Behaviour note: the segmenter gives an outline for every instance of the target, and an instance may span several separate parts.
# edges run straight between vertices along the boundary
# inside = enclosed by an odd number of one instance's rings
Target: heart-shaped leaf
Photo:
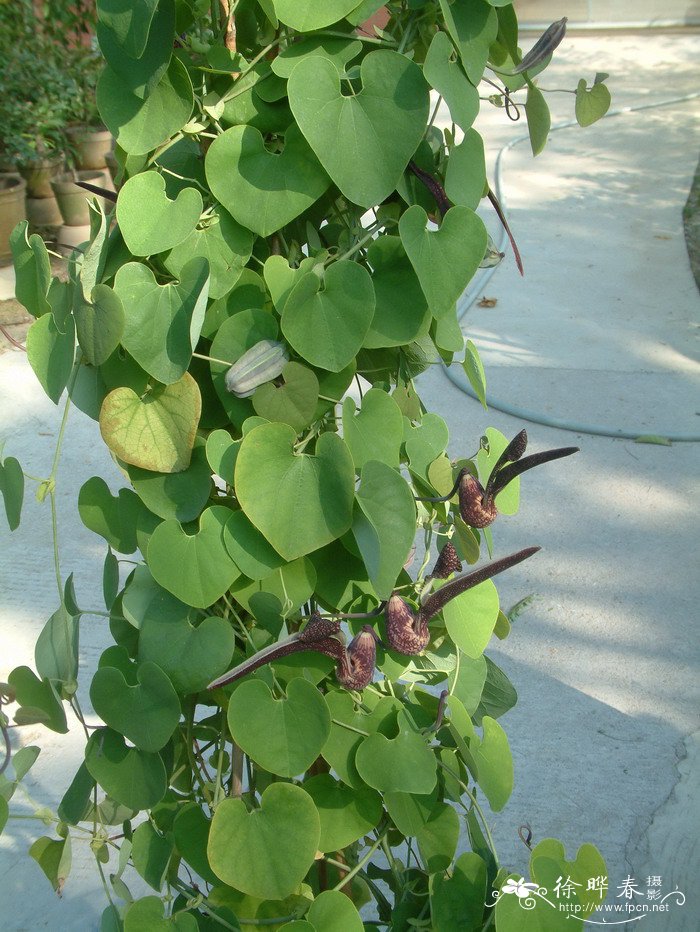
[[[603,117],[610,107],[611,95],[605,83],[594,83],[592,87],[588,90],[585,79],[580,79],[577,86],[576,93],[575,111],[576,119],[580,126],[585,127],[591,125]]]
[[[438,874],[431,879],[431,915],[435,932],[476,932],[483,927],[483,917],[484,905],[487,899],[487,866],[483,859],[473,852],[469,851],[461,855],[455,863],[451,877],[444,874]],[[519,928],[519,919],[514,919],[513,928]],[[502,899],[518,900],[518,897],[506,897]],[[522,907],[517,906],[519,913],[524,914]]]
[[[236,689],[229,701],[227,717],[233,739],[251,758],[264,769],[281,776],[290,777],[303,773],[318,756],[330,733],[330,713],[323,697],[316,687],[302,678],[295,678],[288,683],[286,697],[280,700],[274,698],[268,686],[262,680],[246,680]]]
[[[381,462],[369,461],[362,468],[360,486],[356,494],[356,503],[353,515],[352,531],[363,558],[370,579],[379,598],[389,599],[415,538],[416,524],[416,514],[414,498],[407,483],[398,472]]]
[[[314,454],[294,454],[295,429],[283,424],[265,424],[257,427],[244,438],[236,463],[235,478],[236,493],[245,513],[275,549],[288,561],[317,549],[345,533],[351,525],[354,493],[354,470],[350,453],[344,442],[336,434],[324,433],[318,438]]]
[[[314,860],[320,835],[320,820],[312,799],[300,787],[286,783],[276,783],[267,787],[261,797],[259,808],[249,813],[243,800],[227,798],[221,801],[214,813],[208,845],[208,856],[212,869],[223,882],[246,894],[263,899],[281,899],[294,892],[305,876]]]
[[[276,316],[271,313],[255,308],[240,311],[221,323],[211,347],[211,358],[221,360],[234,364],[247,350],[263,340],[275,340],[278,336],[278,321]],[[225,377],[230,366],[212,361],[210,365],[212,380],[217,394],[231,422],[240,428],[246,419],[254,413],[251,398],[241,399],[227,391]]]
[[[209,497],[212,487],[209,466],[207,461],[205,444],[199,440],[193,450],[191,461],[187,469],[177,473],[162,474],[132,466],[128,466],[128,474],[138,496],[150,511],[164,519],[174,518],[181,522],[191,521],[198,517]]]
[[[220,477],[229,485],[233,484],[234,467],[241,441],[234,441],[228,431],[221,429],[212,431],[207,438],[206,445],[206,456],[210,467],[214,474]]]
[[[123,600],[123,610],[128,619],[139,628],[138,653],[139,661],[153,661],[163,670],[179,694],[186,695],[198,692],[230,666],[235,641],[232,627],[225,619],[212,617],[204,619],[194,626],[193,610],[157,584],[145,567],[138,568],[132,582],[126,589]],[[146,571],[139,577],[139,569]]]
[[[448,869],[456,851],[460,828],[460,820],[455,809],[446,802],[440,802],[436,806],[423,826],[419,828],[416,834],[420,852],[429,874],[434,874]]]
[[[236,511],[231,516],[226,528],[225,542],[230,555],[243,574],[251,580],[264,579],[284,564],[284,560],[271,546],[265,538],[252,524],[243,511]]]
[[[343,401],[343,436],[351,452],[355,466],[358,471],[370,460],[377,461],[398,469],[400,448],[403,441],[403,417],[396,403],[389,394],[378,388],[372,388],[364,395],[360,412],[356,413],[355,400],[349,396]]]
[[[403,792],[419,794],[428,794],[434,789],[437,780],[435,756],[428,746],[424,737],[416,732],[404,730],[396,738],[390,739],[379,733],[370,734],[360,745],[355,756],[355,763],[360,776],[370,786],[382,792]]]
[[[449,109],[452,120],[465,132],[469,129],[479,113],[479,96],[477,88],[466,76],[456,57],[452,43],[445,32],[436,32],[434,36],[424,62],[423,71],[426,80],[444,99]]]
[[[470,81],[476,86],[481,80],[489,54],[490,48],[498,34],[498,17],[496,11],[483,0],[476,0],[467,4],[459,3],[450,3],[450,0],[440,0],[440,7],[444,18],[447,31],[459,50],[461,60]]]
[[[139,875],[156,891],[161,891],[174,847],[172,841],[160,834],[151,822],[147,820],[139,825],[133,833],[131,857],[134,867]]]
[[[145,751],[157,751],[165,746],[177,726],[180,715],[180,704],[172,684],[164,672],[154,663],[147,661],[140,664],[137,671],[138,685],[129,686],[120,670],[107,666],[100,667],[94,675],[90,689],[90,697],[94,710],[107,725],[123,735],[137,747]]]
[[[101,477],[93,476],[81,487],[78,498],[78,507],[81,520],[86,527],[104,538],[115,551],[125,554],[132,553],[137,549],[136,532],[136,522],[140,508],[138,498],[130,489],[120,489],[117,496],[112,496],[106,483]]]
[[[498,616],[499,604],[498,594],[496,588],[491,580],[487,580],[481,584],[462,593],[447,603],[442,612],[448,632],[454,643],[469,657],[476,659],[481,655],[491,637]]]
[[[181,379],[173,384],[155,387],[141,398],[130,388],[116,388],[105,398],[100,413],[100,431],[106,444],[123,462],[158,472],[179,472],[188,467],[201,412],[201,397],[196,381],[186,372]]]
[[[65,332],[60,332],[52,314],[44,314],[31,325],[27,333],[26,342],[27,358],[37,378],[50,399],[57,404],[69,380],[73,366],[75,351],[75,326],[73,316],[68,317],[65,324]]]
[[[64,707],[54,685],[50,681],[41,681],[29,667],[21,666],[11,671],[7,680],[15,692],[19,708],[14,717],[16,722],[25,724],[40,723],[60,734],[66,734],[68,729]]]
[[[327,0],[320,5],[314,0],[273,0],[275,13],[281,22],[300,32],[310,32],[335,23],[342,19],[358,5],[357,0]]]
[[[206,223],[195,229],[190,235],[171,251],[164,261],[166,268],[174,275],[179,277],[184,267],[191,258],[198,256],[205,258],[209,262],[210,276],[209,297],[215,299],[222,297],[230,291],[239,279],[251,254],[254,235],[234,220],[222,207],[216,205]]]
[[[485,486],[498,459],[510,441],[497,429],[489,427],[485,432],[488,442],[488,448],[481,448],[475,459],[480,481]],[[500,513],[510,515],[517,513],[520,499],[520,477],[516,477],[497,495],[495,502]]]
[[[281,374],[282,385],[269,382],[259,386],[252,398],[253,407],[258,415],[268,420],[288,424],[298,431],[309,425],[314,418],[319,394],[318,380],[312,370],[296,362],[288,362]]]
[[[121,299],[126,317],[124,333],[120,342],[146,372],[167,385],[178,381],[187,370],[202,327],[208,294],[209,269],[207,260],[197,256],[188,262],[181,272],[179,281],[163,285],[158,284],[150,268],[141,263],[131,262],[121,266],[115,278],[115,290]]]
[[[200,876],[212,885],[218,885],[218,880],[209,865],[207,857],[207,847],[211,824],[199,804],[192,802],[186,804],[180,808],[173,822],[173,834],[178,853],[196,872]]]
[[[129,178],[120,190],[117,201],[116,216],[123,239],[133,256],[149,256],[171,249],[184,241],[194,230],[199,220],[203,207],[202,197],[198,190],[192,187],[184,187],[173,201],[167,196],[164,177],[156,171],[146,171]]]
[[[428,471],[430,466],[446,449],[449,439],[449,433],[445,421],[437,414],[430,412],[423,416],[420,425],[414,428],[409,426],[405,439],[406,451],[409,458],[411,471],[424,478],[428,478]]]
[[[257,616],[257,607],[260,603],[260,594],[274,598],[265,600],[265,605],[275,605],[280,613],[284,611],[286,615],[297,610],[313,595],[316,583],[316,573],[313,565],[308,558],[302,557],[285,564],[263,578],[251,581],[242,577],[234,583],[231,590],[235,597],[248,611]],[[228,526],[226,538],[230,553],[232,549]]]
[[[372,242],[368,250],[368,260],[373,269],[372,280],[376,298],[375,313],[363,344],[367,348],[401,346],[419,339],[427,333],[431,320],[431,316],[424,294],[399,237],[391,236],[381,236]]]
[[[376,792],[368,787],[354,789],[336,780],[329,774],[320,774],[304,781],[303,787],[313,800],[319,813],[321,824],[321,835],[319,843],[319,850],[325,852],[341,850],[367,833],[379,823],[382,815],[382,799]]]
[[[158,583],[186,604],[201,608],[211,605],[226,592],[231,584],[240,574],[225,545],[224,528],[231,515],[230,509],[220,505],[214,505],[203,510],[199,523],[199,530],[191,535],[185,532],[179,522],[167,519],[155,528],[148,545],[148,563],[154,578]]]
[[[288,81],[289,104],[301,130],[327,172],[345,196],[355,203],[368,207],[381,202],[395,189],[407,164],[423,136],[428,118],[429,102],[428,88],[419,67],[405,56],[389,50],[370,52],[363,60],[361,67],[362,91],[345,97],[341,85],[341,74],[332,60],[315,56],[306,57],[296,66]]]
[[[20,222],[11,232],[9,240],[14,262],[15,276],[15,297],[37,319],[52,309],[47,297],[52,280],[50,260],[44,241],[36,232],[28,237],[28,220]]]
[[[389,696],[381,700],[370,715],[357,711],[352,698],[346,691],[329,691],[326,697],[326,702],[330,710],[332,719],[330,734],[321,754],[344,783],[357,788],[365,785],[363,779],[359,774],[355,765],[356,752],[363,740],[362,734],[366,732],[370,734],[380,731],[395,735],[396,712],[399,702]]]
[[[77,302],[74,308],[75,323],[78,341],[87,362],[95,366],[100,366],[110,357],[119,344],[125,328],[125,318],[124,311],[120,298],[114,290],[103,284],[97,284],[92,290],[90,302],[82,300]]]
[[[279,154],[268,151],[259,130],[251,126],[233,126],[215,139],[207,153],[205,163],[207,179],[213,194],[239,223],[262,236],[269,236],[309,208],[328,188],[330,180],[295,124],[286,131],[284,149]]]
[[[348,260],[340,260],[327,267],[321,278],[315,271],[307,273],[294,286],[284,306],[281,325],[285,337],[300,355],[315,366],[338,373],[351,362],[361,347],[374,315],[375,300],[371,277],[363,266]]]
[[[115,40],[124,49],[125,53],[133,58],[138,58],[143,54],[155,12],[158,5],[157,0],[97,0],[97,15],[100,22],[113,31]]]
[[[194,915],[188,912],[180,911],[164,918],[164,905],[160,897],[148,896],[129,903],[125,911],[123,925],[124,932],[197,932],[199,927]]]
[[[186,66],[175,56],[171,61],[167,71],[145,100],[133,94],[122,78],[109,67],[104,69],[98,81],[96,91],[97,105],[102,120],[115,137],[118,145],[129,155],[143,155],[156,148],[180,130],[190,117],[194,101],[193,88]]]
[[[166,72],[172,56],[176,14],[174,0],[159,0],[143,49],[138,57],[130,55],[115,33],[98,18],[97,29],[97,36],[102,53],[111,69],[119,76],[131,93],[140,98],[146,98]]]
[[[483,139],[476,130],[470,129],[465,132],[463,140],[451,149],[445,180],[445,191],[452,202],[475,210],[484,194],[487,187]]]
[[[303,58],[315,55],[330,59],[335,63],[339,70],[358,55],[362,50],[362,44],[359,40],[350,38],[344,39],[325,36],[308,36],[287,46],[282,52],[275,57],[271,63],[271,67],[274,74],[287,79],[296,65]]]
[[[365,926],[352,900],[344,893],[338,890],[323,890],[314,900],[306,914],[307,924],[314,930],[323,930],[323,932],[363,932]]]
[[[112,799],[135,811],[149,809],[162,799],[167,789],[166,770],[162,759],[158,753],[148,752],[127,746],[122,735],[109,728],[99,728],[92,732],[85,749],[85,763],[90,774]]]
[[[449,313],[475,273],[484,255],[487,243],[487,234],[482,220],[470,209],[459,205],[448,210],[439,229],[434,231],[426,230],[427,215],[419,205],[413,205],[400,217],[399,232],[405,249],[417,275],[433,315],[438,318]]]

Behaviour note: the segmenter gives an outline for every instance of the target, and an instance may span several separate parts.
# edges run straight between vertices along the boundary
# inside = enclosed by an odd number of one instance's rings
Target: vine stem
[[[352,868],[348,872],[345,876],[333,889],[333,891],[339,891],[349,883],[364,867],[369,861],[374,853],[382,844],[386,836],[388,828],[379,837],[368,850],[359,862]]]

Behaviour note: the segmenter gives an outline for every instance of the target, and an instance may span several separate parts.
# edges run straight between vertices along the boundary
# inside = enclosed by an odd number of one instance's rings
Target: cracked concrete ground
[[[694,889],[698,869],[698,757],[697,520],[699,447],[691,443],[660,446],[562,431],[482,409],[435,370],[420,379],[420,395],[449,421],[453,454],[469,451],[489,424],[510,436],[526,425],[533,450],[576,443],[582,450],[576,457],[535,470],[523,480],[522,511],[494,527],[498,555],[537,542],[544,551],[498,581],[505,607],[532,592],[536,598],[515,623],[511,637],[489,649],[519,690],[519,704],[503,719],[517,768],[514,794],[504,810],[490,819],[502,862],[526,871],[527,851],[517,837],[517,827],[528,821],[536,839],[559,836],[571,858],[584,840],[597,844],[607,861],[611,902],[629,874],[644,888],[647,876],[662,876],[664,892],[677,886],[689,900],[663,918],[644,918],[644,928],[669,932],[695,931],[700,923],[700,899]],[[463,328],[481,349],[493,395],[554,415],[653,432],[700,432],[697,350],[698,295],[685,252],[681,219],[700,144],[697,100],[553,134],[549,149],[533,163],[524,144],[506,155],[503,194],[527,270],[521,281],[509,256],[484,291],[497,305],[471,310]],[[547,74],[546,87],[574,88],[579,77],[609,70],[614,107],[661,100],[698,90],[697,64],[700,36],[689,33],[569,37]],[[5,909],[2,930],[96,928],[102,904],[99,882],[87,845],[76,842],[75,866],[59,906],[26,849],[43,826],[16,821],[0,840],[0,901]],[[34,502],[30,491],[21,528],[11,537],[2,527],[0,680],[18,663],[32,663],[33,642],[56,602],[48,508]],[[70,420],[58,491],[64,573],[75,570],[79,602],[99,608],[103,544],[79,524],[76,492],[91,474],[103,475],[114,492],[121,482],[93,423],[78,415]],[[41,393],[22,355],[11,351],[0,358],[0,436],[33,476],[49,471],[60,413]],[[44,750],[27,783],[33,798],[55,805],[81,759],[83,739],[75,729],[65,738],[28,728],[17,736],[24,743],[41,742]],[[506,122],[503,111],[488,110],[483,119],[490,173],[498,149],[522,129]],[[80,659],[87,673],[109,640],[102,620],[84,620]],[[555,93],[553,122],[571,118],[572,97]],[[87,674],[80,695],[87,706]]]

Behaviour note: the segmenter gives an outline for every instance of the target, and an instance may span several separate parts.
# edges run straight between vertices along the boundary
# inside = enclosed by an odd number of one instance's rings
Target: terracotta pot
[[[78,126],[68,128],[67,133],[71,141],[75,156],[78,169],[87,170],[107,167],[107,155],[111,152],[114,141],[112,135],[108,130],[101,128]]]
[[[27,198],[27,217],[32,227],[51,227],[60,225],[62,222],[62,217],[55,197],[52,196],[47,198]]]
[[[64,160],[63,154],[59,154],[50,158],[34,160],[18,167],[18,171],[27,182],[27,195],[36,198],[46,198],[53,197],[50,181],[63,170]]]
[[[26,190],[26,183],[18,174],[0,174],[0,259],[5,259],[11,255],[9,243],[9,237],[16,224],[26,218],[25,194]]]
[[[51,183],[65,226],[82,226],[89,225],[90,214],[88,204],[89,192],[75,184],[76,180],[86,181],[98,186],[102,184],[103,180],[102,173],[98,170],[90,171],[65,172],[53,179]]]

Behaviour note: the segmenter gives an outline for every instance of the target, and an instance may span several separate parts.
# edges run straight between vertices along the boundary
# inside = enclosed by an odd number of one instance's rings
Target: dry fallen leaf
[[[482,307],[491,308],[497,305],[497,298],[489,298],[484,296],[482,299],[477,302],[477,306]]]

